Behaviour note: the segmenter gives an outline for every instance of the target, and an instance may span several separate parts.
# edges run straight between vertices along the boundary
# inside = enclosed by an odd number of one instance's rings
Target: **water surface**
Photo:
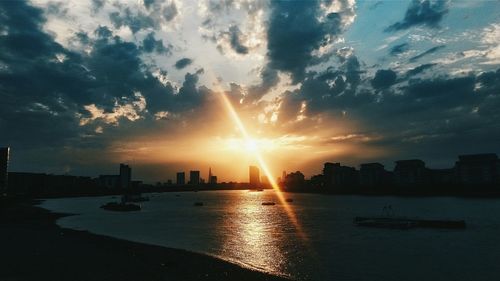
[[[57,223],[62,226],[134,241],[188,250],[211,255],[249,267],[299,280],[419,280],[500,280],[500,199],[417,198],[343,196],[334,196],[311,194],[285,194],[285,198],[293,198],[289,208],[296,215],[299,226],[292,223],[286,210],[279,202],[273,190],[261,192],[235,191],[217,191],[152,194],[149,202],[142,203],[143,210],[139,212],[120,213],[101,210],[99,206],[114,199],[107,197],[53,199],[45,201],[41,206],[57,212],[74,213],[80,215],[61,218]],[[381,215],[383,206],[390,204],[397,215],[426,218],[466,219],[468,226],[467,230],[447,230],[425,229],[399,230],[364,228],[354,226],[352,222],[354,216]],[[276,201],[276,206],[264,206],[260,204],[266,201]],[[203,207],[192,206],[197,201],[205,202]]]

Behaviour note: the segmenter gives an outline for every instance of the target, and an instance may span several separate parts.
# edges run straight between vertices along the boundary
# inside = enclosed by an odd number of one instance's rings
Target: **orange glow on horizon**
[[[254,154],[261,169],[265,175],[268,179],[278,198],[281,204],[284,208],[290,220],[296,228],[297,232],[302,239],[307,240],[307,238],[303,231],[301,226],[294,212],[286,200],[276,181],[274,176],[261,154],[259,148],[249,134],[246,129],[244,125],[230,101],[223,91],[219,91],[219,92],[224,104],[230,115],[233,121],[237,126],[239,130],[246,142],[251,148]]]

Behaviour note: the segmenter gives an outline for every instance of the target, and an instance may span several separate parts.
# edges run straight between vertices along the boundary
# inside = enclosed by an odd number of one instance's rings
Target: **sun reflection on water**
[[[235,262],[249,266],[269,272],[278,273],[286,272],[287,263],[286,254],[284,251],[283,243],[280,243],[286,232],[294,231],[294,229],[287,220],[283,220],[286,215],[284,210],[279,206],[262,206],[261,203],[267,196],[261,193],[240,192],[239,197],[246,197],[242,200],[232,200],[239,203],[237,205],[229,204],[225,207],[223,219],[218,227],[222,241],[221,255],[234,257]]]

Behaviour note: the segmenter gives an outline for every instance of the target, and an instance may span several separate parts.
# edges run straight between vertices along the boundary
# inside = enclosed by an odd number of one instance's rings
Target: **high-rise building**
[[[123,188],[127,188],[131,187],[131,169],[129,166],[129,165],[124,164],[120,164],[120,172],[119,176],[120,180],[120,187]]]
[[[190,171],[190,177],[189,184],[196,185],[200,184],[200,171]]]
[[[8,176],[8,168],[9,156],[10,148],[8,147],[2,147],[4,148],[0,148],[0,195],[1,195],[7,192]]]
[[[249,166],[249,183],[251,187],[259,187],[260,185],[260,172],[258,167],[254,166]]]
[[[176,181],[177,185],[184,185],[185,183],[185,173],[183,172],[178,172],[176,176],[177,180]]]
[[[210,179],[209,183],[213,185],[217,184],[217,176],[212,175],[210,178]]]
[[[209,168],[208,183],[208,184],[213,185],[217,184],[217,176],[213,175],[212,172],[211,168]]]

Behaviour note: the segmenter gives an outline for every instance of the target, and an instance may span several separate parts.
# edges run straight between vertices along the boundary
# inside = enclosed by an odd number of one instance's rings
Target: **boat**
[[[262,205],[266,206],[270,206],[275,205],[275,202],[263,202]]]
[[[194,206],[202,206],[205,204],[202,202],[196,202],[195,201]]]
[[[117,211],[124,212],[133,211],[137,211],[141,210],[141,206],[136,204],[126,203],[108,202],[100,207],[100,208],[111,211]]]
[[[358,226],[372,227],[383,228],[404,229],[417,228],[430,228],[453,229],[466,229],[466,224],[465,220],[434,220],[420,219],[400,217],[354,217],[354,223]]]

